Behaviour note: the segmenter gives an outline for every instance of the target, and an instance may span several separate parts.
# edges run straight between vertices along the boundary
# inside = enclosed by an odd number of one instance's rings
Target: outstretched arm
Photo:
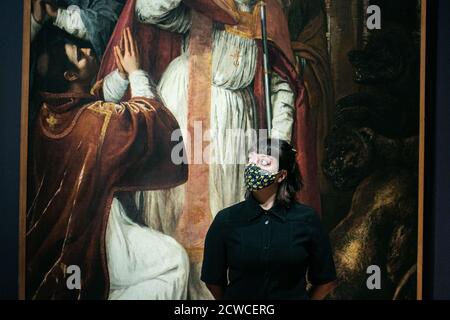
[[[66,9],[57,7],[50,3],[39,0],[33,0],[32,4],[31,37],[32,41],[41,28],[43,23],[50,19],[54,21],[53,24],[59,28],[76,37],[85,40],[89,40],[87,34],[86,28],[81,18],[81,9],[77,6],[71,6]]]
[[[54,25],[61,29],[78,38],[84,40],[89,40],[86,27],[82,20],[81,15],[81,9],[77,6],[71,6],[66,9],[52,7],[48,4],[48,12],[54,20]]]
[[[54,20],[53,24],[63,30],[76,37],[84,40],[88,40],[86,28],[81,18],[80,9],[78,6],[71,6],[67,9],[59,8],[52,4],[41,0],[33,0],[32,3],[31,28],[31,39],[32,41],[47,20]]]
[[[285,140],[289,142],[291,141],[292,130],[295,113],[295,106],[294,108],[295,101],[294,94],[287,81],[283,80],[277,73],[273,72],[271,79],[271,97],[273,110],[272,127],[271,137]]]
[[[54,25],[67,32],[81,39],[88,40],[85,26],[80,15],[81,9],[77,6],[71,6],[66,9],[64,8],[59,8],[52,3],[41,0],[32,0],[32,13],[31,36],[32,41],[43,24],[48,20],[53,20]]]

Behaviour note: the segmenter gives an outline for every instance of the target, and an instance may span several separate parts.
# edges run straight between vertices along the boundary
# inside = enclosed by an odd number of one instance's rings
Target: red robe
[[[171,141],[171,133],[178,128],[177,120],[159,101],[142,98],[134,98],[128,102],[117,104],[98,101],[93,95],[45,94],[33,137],[33,177],[36,187],[27,214],[26,259],[27,299],[106,299],[110,290],[105,248],[105,235],[113,194],[118,191],[132,191],[170,188],[184,183],[187,178],[187,165],[173,165],[170,152],[176,143]],[[68,275],[65,269],[71,265],[79,266],[81,273],[81,289],[68,290],[66,283]]]
[[[293,130],[292,143],[298,152],[297,160],[302,176],[304,186],[297,196],[299,201],[312,207],[321,215],[321,208],[316,149],[316,127],[308,103],[307,93],[302,79],[298,77],[290,41],[288,26],[285,15],[276,0],[266,0],[267,6],[267,21],[270,55],[270,64],[273,70],[289,83],[296,96],[295,103],[296,113]],[[120,17],[104,56],[99,74],[99,80],[115,69],[113,46],[118,45],[122,31],[126,26],[134,30],[141,50],[143,67],[151,73],[154,79],[158,81],[168,64],[176,57],[180,55],[181,41],[181,35],[161,30],[151,25],[138,23],[134,17],[135,0],[128,0]],[[201,12],[217,22],[221,22],[225,24],[238,24],[238,17],[232,9],[231,0],[183,0],[184,3],[193,9]],[[259,127],[264,129],[266,121],[265,113],[262,50],[259,50],[258,65],[254,83],[254,93],[258,103],[258,111]],[[256,36],[256,40],[261,48],[260,36]]]

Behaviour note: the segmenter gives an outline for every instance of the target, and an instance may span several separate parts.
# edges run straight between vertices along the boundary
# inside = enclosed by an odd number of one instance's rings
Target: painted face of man
[[[87,83],[90,83],[97,73],[99,68],[99,64],[93,49],[89,48],[82,48],[74,44],[69,44],[69,43],[65,45],[65,51],[70,62],[76,67],[78,71],[71,75],[67,75],[67,77],[74,77],[79,81]]]

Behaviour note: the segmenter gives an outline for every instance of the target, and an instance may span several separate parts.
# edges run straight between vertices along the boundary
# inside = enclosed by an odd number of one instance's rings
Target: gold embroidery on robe
[[[225,25],[225,31],[245,38],[252,39],[257,39],[261,38],[261,19],[260,12],[261,6],[258,2],[254,7],[252,12],[245,12],[239,11],[235,5],[231,6],[234,14],[238,17],[238,24],[234,25]],[[272,40],[270,36],[267,39]]]

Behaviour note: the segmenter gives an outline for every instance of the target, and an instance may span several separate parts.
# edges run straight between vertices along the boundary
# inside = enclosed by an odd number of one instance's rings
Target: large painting
[[[24,2],[23,86],[22,90],[20,295],[24,299],[213,299],[213,295],[200,279],[206,234],[218,211],[245,199],[244,171],[249,150],[261,135],[284,140],[294,146],[303,184],[296,200],[314,209],[329,234],[338,281],[327,299],[422,299],[423,144],[426,0],[32,0]]]

